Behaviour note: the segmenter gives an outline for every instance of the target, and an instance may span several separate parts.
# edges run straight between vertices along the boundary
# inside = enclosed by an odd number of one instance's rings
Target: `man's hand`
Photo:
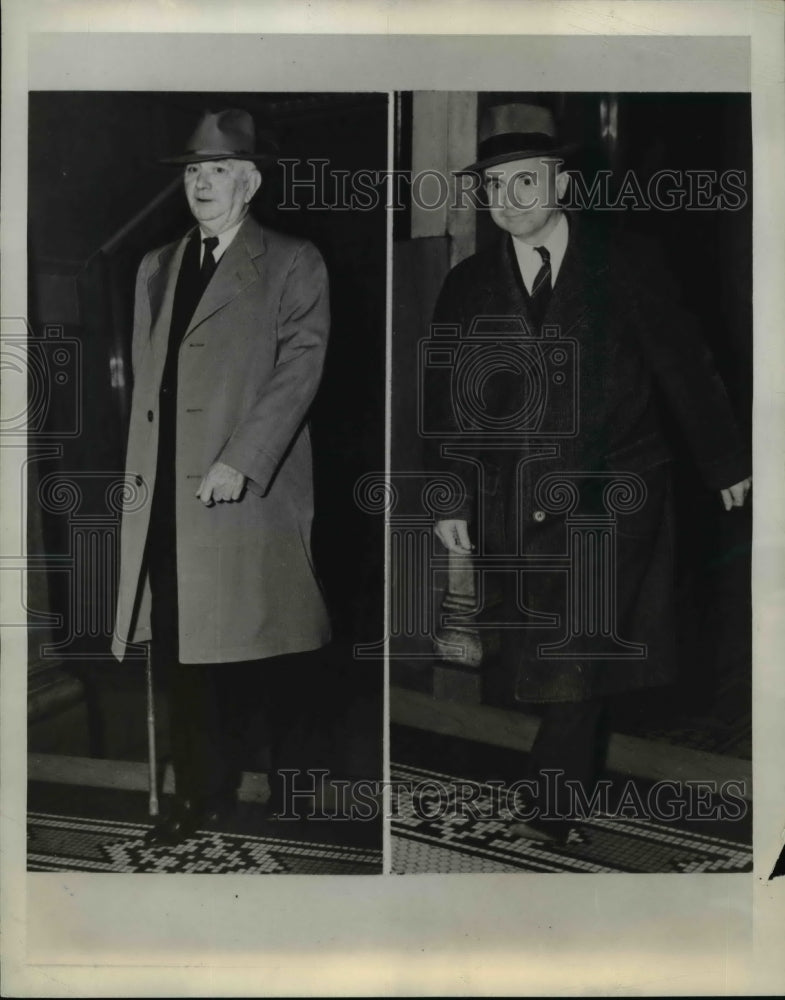
[[[749,477],[727,488],[721,490],[721,497],[726,511],[730,511],[732,507],[742,507],[751,488],[751,478]]]
[[[467,521],[461,519],[437,520],[434,530],[437,536],[449,551],[461,554],[469,554],[474,547],[469,540]]]
[[[219,461],[214,463],[203,478],[195,495],[208,507],[214,502],[235,501],[239,499],[245,486],[246,477],[228,465]]]

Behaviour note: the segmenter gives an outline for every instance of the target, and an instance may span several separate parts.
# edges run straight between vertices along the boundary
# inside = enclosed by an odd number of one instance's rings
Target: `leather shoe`
[[[530,822],[520,821],[511,824],[509,828],[511,833],[518,838],[546,843],[555,843],[559,840],[558,836],[546,831]]]
[[[176,846],[191,837],[197,830],[202,814],[193,801],[188,799],[183,799],[175,802],[171,813],[158,822],[145,836],[145,843],[152,846]]]
[[[557,848],[570,847],[581,847],[591,844],[592,839],[590,833],[579,825],[565,821],[547,822],[543,820],[524,822],[516,822],[510,825],[510,830],[516,837],[541,843],[545,846]]]

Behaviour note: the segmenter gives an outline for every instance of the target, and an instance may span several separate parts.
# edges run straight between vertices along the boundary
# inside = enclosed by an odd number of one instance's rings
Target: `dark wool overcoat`
[[[249,215],[226,250],[186,329],[178,352],[174,496],[180,660],[185,663],[245,661],[318,648],[329,639],[329,622],[310,554],[313,503],[311,451],[306,417],[321,377],[329,329],[328,282],[323,260],[313,244],[262,228]],[[159,391],[166,359],[175,287],[188,237],[145,255],[137,275],[133,339],[134,385],[126,463],[126,478],[132,485],[123,514],[117,619],[113,653],[121,658],[128,642],[150,639],[150,587],[144,561],[159,444]],[[194,495],[204,474],[219,460],[245,474],[248,484],[240,501],[206,506]]]
[[[444,516],[470,519],[481,636],[499,636],[503,659],[514,678],[515,696],[523,702],[573,701],[669,682],[675,675],[671,471],[673,457],[665,431],[665,410],[684,437],[707,487],[717,491],[744,479],[751,470],[727,396],[691,317],[678,305],[676,288],[649,245],[618,236],[592,220],[569,217],[569,242],[541,327],[535,325],[509,237],[457,265],[447,276],[437,303],[424,374],[424,426],[428,469],[460,477],[464,493]]]

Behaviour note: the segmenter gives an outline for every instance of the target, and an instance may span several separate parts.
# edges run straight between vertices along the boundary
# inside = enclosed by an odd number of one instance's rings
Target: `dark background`
[[[29,318],[34,338],[45,337],[53,325],[78,342],[81,353],[81,433],[69,437],[63,431],[72,423],[73,397],[54,391],[35,430],[60,447],[61,456],[31,463],[31,513],[36,507],[36,483],[51,471],[76,477],[83,495],[78,517],[106,517],[105,478],[122,473],[130,398],[130,346],[135,271],[144,252],[182,236],[192,222],[180,184],[181,168],[161,165],[157,159],[180,152],[204,111],[238,106],[251,112],[258,128],[273,128],[285,157],[329,159],[329,170],[387,169],[387,97],[383,94],[160,93],[40,92],[29,95]],[[384,393],[386,226],[384,204],[365,212],[306,208],[308,192],[296,191],[297,210],[280,211],[282,168],[269,169],[250,210],[261,223],[310,239],[324,255],[331,283],[331,337],[323,380],[311,414],[315,485],[314,555],[332,615],[339,658],[332,677],[344,703],[354,690],[374,694],[373,721],[381,747],[381,664],[350,664],[352,643],[382,638],[383,524],[379,517],[362,513],[352,499],[357,477],[384,468]],[[63,620],[48,636],[61,646],[44,658],[50,663],[62,658],[64,669],[83,680],[89,704],[90,753],[110,756],[123,750],[114,745],[106,678],[123,676],[109,652],[110,636],[105,628],[73,630],[79,616],[111,620],[114,604],[113,573],[76,592],[74,572],[55,572],[54,557],[68,555],[74,516],[45,509],[34,513],[41,529],[31,529],[30,551],[46,555],[47,568],[30,576],[30,607],[46,606]],[[31,663],[40,658],[43,631],[31,627]],[[95,602],[104,602],[101,615],[95,614]]]

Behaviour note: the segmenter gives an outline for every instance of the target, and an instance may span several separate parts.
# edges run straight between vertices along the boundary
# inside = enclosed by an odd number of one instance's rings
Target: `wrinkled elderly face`
[[[543,158],[528,158],[508,162],[487,168],[484,172],[484,183],[492,219],[498,227],[525,241],[534,243],[546,237],[555,225],[558,218],[558,199],[564,195],[568,181],[568,174],[558,171],[558,160]]]
[[[187,164],[184,173],[184,187],[191,213],[205,231],[217,235],[230,228],[244,217],[249,202],[261,184],[261,176],[252,162],[246,160],[224,159]]]

